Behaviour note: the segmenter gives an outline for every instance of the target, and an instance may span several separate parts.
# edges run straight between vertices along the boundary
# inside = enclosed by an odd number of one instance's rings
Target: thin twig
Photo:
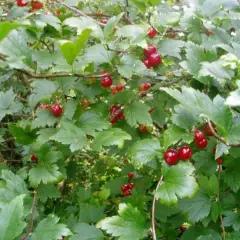
[[[96,78],[100,78],[102,77],[101,73],[100,75],[85,75],[74,73],[76,74],[66,73],[49,74],[37,74],[31,73],[25,70],[17,70],[25,74],[30,77],[35,78],[41,79],[45,78],[49,78],[64,77],[77,77],[89,78],[91,77]]]
[[[208,118],[207,122],[208,120],[208,125],[210,129],[213,134],[213,136],[221,142],[228,146],[233,147],[240,147],[240,144],[230,144],[222,137],[217,134],[212,125],[210,120]]]
[[[37,188],[34,192],[34,196],[31,209],[31,214],[30,219],[28,232],[20,239],[23,240],[27,239],[27,237],[31,234],[33,230],[34,218],[34,214],[35,206],[37,201],[38,193]]]
[[[155,219],[155,212],[156,202],[157,198],[156,193],[158,189],[163,182],[163,175],[162,175],[157,185],[154,195],[152,206],[152,219],[151,217],[152,225],[152,236],[153,240],[156,240],[157,239],[156,236]]]
[[[219,165],[218,172],[218,180],[219,190],[217,194],[217,201],[220,202],[220,185],[221,175],[222,167],[223,166]],[[220,215],[219,218],[221,223],[221,227],[223,235],[223,240],[227,239],[226,238],[226,234],[223,220],[222,215]]]
[[[83,16],[88,18],[92,20],[101,26],[104,26],[105,28],[105,24],[102,23],[97,21],[93,18],[80,11],[80,10],[74,7],[68,5],[64,3],[59,1],[60,0],[56,0],[54,1],[61,5],[77,13],[78,13],[79,16]]]

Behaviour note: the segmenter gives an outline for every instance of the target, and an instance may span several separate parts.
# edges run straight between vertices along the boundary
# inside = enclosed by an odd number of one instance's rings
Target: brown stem
[[[74,7],[68,5],[64,3],[59,1],[60,0],[56,0],[54,1],[61,5],[67,8],[72,11],[76,12],[79,16],[83,16],[89,18],[101,26],[104,26],[105,28],[105,24],[102,23],[97,21],[93,18],[82,12],[78,9]]]
[[[28,232],[20,239],[23,240],[27,239],[27,237],[31,234],[33,230],[34,218],[34,214],[35,206],[37,201],[38,193],[37,189],[35,189],[34,194],[32,205],[31,210],[30,222],[29,223]]]
[[[25,74],[30,77],[35,78],[41,79],[45,78],[49,78],[64,77],[77,77],[89,78],[91,77],[96,78],[100,78],[102,77],[101,73],[100,75],[90,75],[74,74],[67,73],[51,74],[37,74],[31,73],[25,70],[18,70],[21,72]]]
[[[212,125],[210,120],[208,118],[208,125],[210,129],[213,134],[213,136],[221,142],[228,146],[233,147],[240,147],[240,144],[230,144],[222,137],[217,134]]]
[[[163,182],[163,175],[162,175],[157,185],[154,195],[152,206],[152,219],[151,217],[152,225],[152,236],[153,240],[156,240],[157,239],[156,235],[155,220],[155,211],[157,196],[156,197],[156,192],[160,186]]]
[[[218,180],[219,190],[217,194],[217,200],[219,203],[220,199],[220,185],[221,175],[222,167],[223,166],[219,165],[218,172]],[[226,238],[226,234],[223,220],[222,215],[220,215],[219,218],[221,223],[221,227],[223,235],[223,240],[227,239]]]

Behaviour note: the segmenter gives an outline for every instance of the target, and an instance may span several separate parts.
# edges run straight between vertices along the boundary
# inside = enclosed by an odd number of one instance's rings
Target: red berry
[[[49,105],[41,103],[39,107],[41,110],[45,110],[49,109]]]
[[[155,28],[151,28],[149,29],[147,34],[149,38],[154,38],[157,34],[157,30]]]
[[[194,133],[194,137],[195,141],[199,142],[203,140],[205,137],[203,132],[199,130],[196,130]]]
[[[142,83],[144,84],[140,84],[139,89],[141,91],[146,91],[151,88],[151,84],[149,83]]]
[[[183,226],[181,226],[179,230],[181,231],[181,233],[185,232],[187,229],[187,227]]]
[[[126,184],[125,184],[121,186],[121,191],[124,192],[128,190],[129,188],[130,187]]]
[[[114,96],[117,92],[118,92],[116,86],[114,85],[112,86],[111,87],[111,91]]]
[[[204,133],[208,136],[213,136],[213,133],[208,124],[206,124],[204,128]],[[213,127],[214,129],[214,125],[212,125]]]
[[[38,159],[36,155],[34,154],[31,155],[31,160],[34,162],[36,162]]]
[[[125,88],[123,84],[119,83],[116,87],[116,89],[118,92],[124,90]]]
[[[129,183],[128,186],[128,187],[131,191],[134,187],[134,183]]]
[[[192,151],[190,147],[186,146],[181,147],[178,151],[178,155],[181,160],[188,160],[190,159],[192,155]]]
[[[213,35],[213,32],[211,30],[207,29],[206,32],[207,37],[208,36]]]
[[[160,55],[157,53],[155,53],[151,55],[148,60],[150,65],[153,66],[157,66],[161,64],[162,63],[162,59]]]
[[[108,88],[112,85],[113,81],[111,77],[111,76],[108,75],[108,73],[104,73],[101,79],[101,86],[104,88]]]
[[[17,0],[17,6],[20,7],[24,7],[28,5],[28,2],[25,0]]]
[[[54,116],[60,116],[62,114],[63,110],[61,106],[62,105],[57,104],[53,104],[51,107],[51,111]]]
[[[146,125],[140,125],[139,127],[139,131],[143,133],[146,133],[148,130]]]
[[[114,105],[110,107],[110,121],[111,123],[115,123],[120,119],[125,119],[123,112],[121,109],[122,108],[118,105]]]
[[[103,24],[107,24],[108,20],[109,19],[105,19],[105,18],[101,20],[102,25]]]
[[[150,57],[152,54],[157,52],[157,50],[156,46],[152,45],[148,45],[145,49],[144,47],[144,53],[146,57]]]
[[[60,16],[61,12],[58,10],[56,10],[55,13],[56,16]]]
[[[131,194],[131,190],[129,189],[123,192],[124,197],[125,196],[130,196]]]
[[[142,61],[144,64],[148,69],[152,67],[150,64],[148,59],[143,59]]]
[[[218,158],[217,160],[217,164],[220,165],[224,164],[223,163],[223,159],[222,158]]]
[[[44,6],[43,2],[35,1],[31,1],[32,10],[39,10],[43,8]]]
[[[135,173],[132,172],[128,173],[128,177],[129,179],[133,179],[134,178],[134,174]]]
[[[178,153],[176,150],[171,149],[167,150],[164,154],[164,158],[165,162],[169,165],[175,165],[177,164],[179,160]]]
[[[205,138],[201,141],[195,141],[196,144],[198,148],[203,149],[207,147],[208,143],[208,142]]]

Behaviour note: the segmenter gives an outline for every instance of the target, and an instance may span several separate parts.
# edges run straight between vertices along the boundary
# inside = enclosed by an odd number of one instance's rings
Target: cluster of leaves
[[[35,240],[45,239],[94,240],[108,239],[131,240],[151,239],[154,229],[150,222],[156,222],[156,235],[162,239],[202,240],[215,239],[234,240],[240,238],[240,179],[238,170],[240,155],[240,84],[239,80],[240,74],[240,6],[238,0],[201,0],[180,2],[155,0],[116,0],[112,1],[94,0],[41,1],[40,9],[32,8],[25,2],[23,7],[13,1],[0,10],[0,196],[0,240],[28,239]],[[163,153],[169,148],[179,148],[187,144],[194,151],[190,161],[181,161],[172,167],[163,161]],[[203,128],[207,121],[214,124],[216,133],[207,137],[208,144],[205,149],[199,149],[194,142],[194,130]],[[147,68],[143,62],[145,49],[150,44],[155,45],[163,63]],[[134,172],[132,196],[122,196],[121,186],[129,182],[129,172]],[[113,81],[113,86],[122,86],[120,91],[113,92],[101,83],[101,79],[107,75],[108,79]],[[147,35],[150,28],[156,29],[156,36],[152,38]],[[61,110],[56,114],[51,107],[57,105]],[[219,165],[217,161],[221,156],[223,164]],[[153,199],[157,199],[156,206],[152,207]],[[142,87],[146,82],[148,87],[142,91]]]

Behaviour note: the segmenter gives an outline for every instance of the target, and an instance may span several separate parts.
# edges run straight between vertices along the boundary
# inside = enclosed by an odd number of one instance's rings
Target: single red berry
[[[179,230],[181,231],[181,233],[185,232],[187,229],[187,227],[183,226],[181,226]]]
[[[54,116],[60,116],[62,114],[63,110],[61,106],[62,105],[57,104],[53,104],[51,107],[51,111]]]
[[[139,127],[139,131],[143,133],[146,133],[148,130],[146,125],[140,125]]]
[[[164,158],[165,162],[169,165],[176,165],[178,163],[179,159],[178,153],[177,151],[173,149],[171,149],[167,150],[164,154]]]
[[[125,88],[123,84],[120,83],[116,85],[116,89],[118,92],[124,90]]]
[[[112,86],[111,87],[111,91],[114,96],[117,92],[118,92],[116,86],[114,85]]]
[[[139,89],[141,92],[146,91],[151,88],[151,84],[149,83],[143,83],[139,85]]]
[[[203,149],[207,147],[208,143],[208,142],[205,138],[201,141],[195,141],[196,144],[198,148]]]
[[[32,10],[34,11],[35,10],[39,10],[43,8],[44,7],[44,3],[39,1],[31,1]]]
[[[195,141],[199,142],[203,140],[205,137],[203,132],[199,130],[196,130],[194,133],[194,137]]]
[[[121,186],[121,191],[124,192],[128,190],[129,188],[128,184],[125,184]]]
[[[131,194],[131,190],[129,189],[123,192],[124,197],[125,196],[130,196]]]
[[[142,61],[146,67],[146,68],[150,69],[152,66],[150,64],[148,59],[143,59]]]
[[[191,148],[187,146],[185,146],[181,147],[178,151],[178,155],[181,160],[189,160],[191,158],[192,154],[192,150]]]
[[[31,160],[34,162],[36,162],[38,159],[36,155],[34,154],[31,155]]]
[[[134,183],[129,183],[128,186],[128,187],[131,191],[134,187]]]
[[[213,133],[208,124],[206,124],[204,128],[204,133],[208,136],[213,136]],[[213,127],[214,129],[214,125],[212,125]]]
[[[167,35],[167,37],[172,39],[176,37],[176,33],[172,32],[169,32]]]
[[[108,20],[108,19],[105,18],[101,20],[102,25],[103,24],[107,24]]]
[[[135,173],[132,172],[128,173],[128,177],[129,179],[133,179],[134,178],[134,174]]]
[[[41,110],[45,110],[49,109],[49,105],[41,103],[39,107]]]
[[[17,6],[20,7],[24,7],[28,5],[28,1],[24,0],[17,0]]]
[[[61,14],[62,13],[58,10],[56,10],[55,13],[56,16],[60,16]]]
[[[101,79],[101,86],[104,88],[108,88],[112,85],[113,81],[111,77],[111,76],[108,75],[108,73],[103,73],[103,75]]]
[[[114,105],[110,107],[110,121],[112,124],[117,122],[120,119],[125,119],[125,117],[122,110],[121,111],[121,107],[118,105]]]
[[[157,52],[157,50],[156,46],[155,46],[151,44],[149,45],[145,48],[144,49],[144,53],[146,57],[150,57],[152,54]]]
[[[157,66],[161,64],[162,64],[162,57],[157,53],[155,53],[151,55],[148,60],[150,65],[153,66]]]
[[[218,158],[217,160],[217,164],[220,165],[224,164],[223,163],[223,159],[222,158]]]
[[[155,28],[151,28],[149,29],[147,34],[149,38],[154,38],[157,34],[158,33],[156,29]]]
[[[213,32],[211,30],[207,29],[206,32],[207,37],[208,36],[213,35]]]

